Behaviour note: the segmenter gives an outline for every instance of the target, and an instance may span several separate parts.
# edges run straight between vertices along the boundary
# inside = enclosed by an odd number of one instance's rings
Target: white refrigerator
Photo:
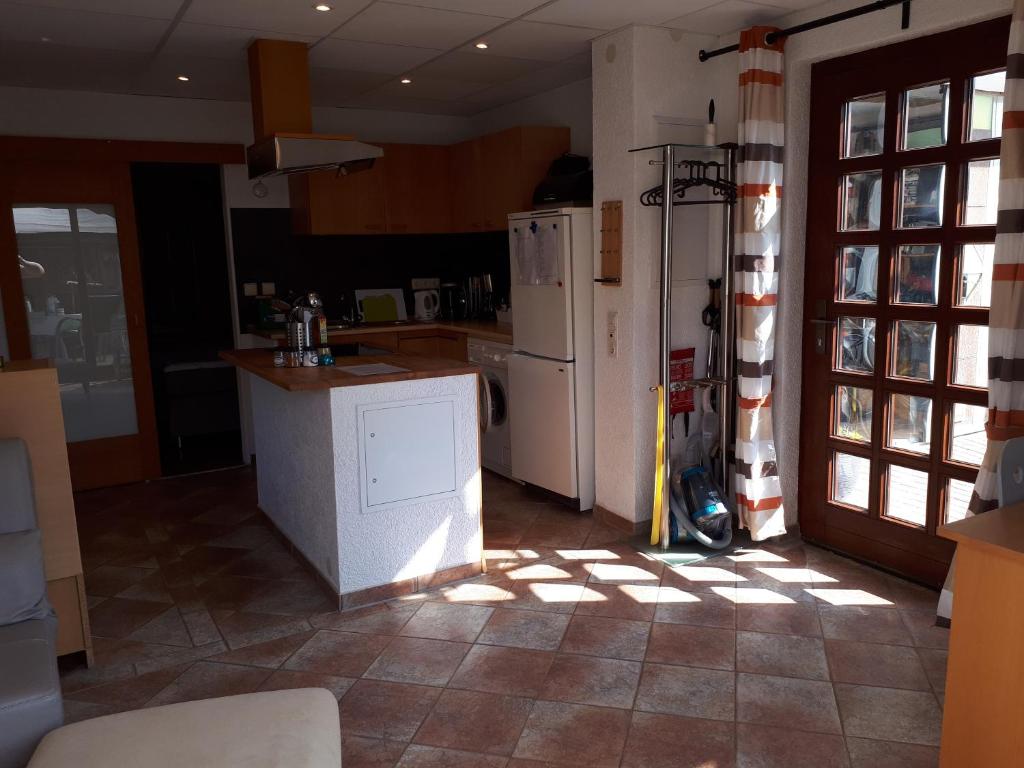
[[[509,215],[511,302],[513,313],[513,352],[508,359],[512,474],[519,479],[573,500],[582,511],[594,508],[594,425],[593,216],[591,208],[565,208]]]

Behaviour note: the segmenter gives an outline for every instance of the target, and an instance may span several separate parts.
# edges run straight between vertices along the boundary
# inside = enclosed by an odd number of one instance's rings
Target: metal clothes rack
[[[673,210],[676,205],[724,205],[722,241],[722,301],[719,376],[714,376],[710,370],[707,376],[682,382],[683,388],[700,390],[713,387],[719,390],[719,423],[721,446],[720,456],[724,497],[729,495],[729,449],[732,434],[734,387],[734,355],[733,330],[734,314],[732,209],[737,197],[735,144],[709,145],[664,144],[631,149],[630,152],[660,152],[661,158],[648,161],[662,168],[662,184],[643,193],[640,198],[641,205],[661,207],[660,275],[661,279],[659,335],[660,347],[659,382],[663,392],[664,452],[662,467],[662,509],[659,545],[662,550],[668,549],[671,488],[671,437],[670,388],[671,316]],[[677,158],[680,153],[698,151],[720,151],[722,161],[705,161]],[[688,189],[711,188],[713,198],[705,200],[685,200]],[[686,175],[676,178],[676,168],[686,169]]]

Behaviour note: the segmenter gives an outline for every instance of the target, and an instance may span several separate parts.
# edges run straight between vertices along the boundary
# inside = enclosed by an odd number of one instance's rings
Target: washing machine
[[[514,351],[510,345],[478,339],[470,338],[468,342],[468,361],[481,367],[482,374],[480,382],[480,416],[482,464],[485,468],[514,479],[511,469],[511,434],[509,425],[508,372],[507,357]]]

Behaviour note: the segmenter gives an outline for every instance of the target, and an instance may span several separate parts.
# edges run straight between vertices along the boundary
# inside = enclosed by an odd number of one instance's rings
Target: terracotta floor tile
[[[459,750],[441,749],[413,744],[407,748],[398,764],[399,768],[503,768],[506,764],[505,758],[497,756]]]
[[[515,599],[509,589],[512,584],[501,572],[490,574],[485,574],[472,580],[452,585],[444,585],[429,597],[431,601],[458,604],[477,605],[494,608],[506,605]]]
[[[447,684],[471,646],[467,644],[420,638],[396,637],[366,672],[366,677],[370,678],[426,685],[443,686]]]
[[[829,671],[824,645],[820,638],[751,632],[736,632],[736,667],[738,671],[819,680],[829,680]]]
[[[850,768],[845,742],[841,735],[788,730],[775,726],[763,726],[739,723],[737,727],[737,767],[742,768]]]
[[[644,665],[635,705],[636,710],[716,720],[733,721],[735,712],[735,675],[731,672],[670,665],[646,663]]]
[[[861,641],[905,645],[912,645],[911,636],[901,620],[899,612],[893,608],[875,608],[819,606],[819,616],[825,638],[829,639]]]
[[[70,699],[65,699],[63,703],[63,724],[66,725],[112,714],[116,714],[118,710],[114,707]]]
[[[843,684],[836,684],[835,689],[844,729],[847,736],[936,746],[940,742],[942,713],[932,692],[922,692]]]
[[[189,664],[179,664],[160,670],[114,682],[108,683],[70,694],[70,698],[85,702],[104,705],[116,711],[121,711],[140,708],[188,669]]]
[[[444,748],[511,756],[531,709],[531,699],[472,691],[452,690],[445,690],[415,736],[414,741],[418,744]]]
[[[621,763],[622,768],[735,768],[735,726],[731,723],[697,720],[670,715],[633,712],[632,722]]]
[[[437,701],[442,692],[441,688],[363,679],[356,682],[341,699],[340,709],[342,733],[409,742],[412,738]]]
[[[330,596],[325,588],[310,578],[302,580],[269,582],[269,587],[242,606],[244,610],[257,612],[303,616],[321,613],[337,608],[337,598]]]
[[[287,670],[276,670],[263,682],[258,690],[266,691],[316,687],[329,689],[339,699],[352,685],[356,681],[350,678],[338,677],[310,672]]]
[[[254,551],[274,541],[274,534],[267,525],[251,524],[240,526],[222,536],[209,540],[211,546],[243,549],[250,551]]]
[[[566,654],[560,654],[552,661],[546,680],[538,697],[547,700],[628,709],[632,708],[640,676],[642,666],[640,662]]]
[[[477,643],[527,648],[539,650],[555,650],[559,647],[570,620],[568,615],[538,611],[517,610],[502,608],[498,608],[493,613],[477,639]]]
[[[589,578],[589,572],[585,564],[579,560],[565,559],[557,557],[553,557],[546,560],[538,561],[526,561],[516,567],[509,568],[503,571],[506,577],[513,581],[561,581],[584,582]]]
[[[826,682],[744,673],[737,673],[736,720],[740,722],[817,732],[841,734],[842,730],[832,686]]]
[[[150,644],[146,644],[148,657],[135,663],[136,673],[140,675],[178,664],[195,661],[203,660],[226,650],[224,643],[219,641],[194,648],[180,648]]]
[[[735,669],[736,643],[736,633],[731,630],[678,624],[654,623],[651,629],[650,639],[645,660],[649,662],[728,670]]]
[[[598,584],[628,584],[652,586],[659,586],[665,568],[661,562],[656,560],[650,560],[637,554],[617,560],[602,560],[589,564],[590,582]]]
[[[255,552],[245,553],[241,557],[237,558],[223,570],[222,575],[279,580],[304,580],[308,575],[305,569],[295,557],[279,546],[276,542],[272,542],[269,546],[265,546]]]
[[[473,642],[490,617],[493,609],[483,606],[424,602],[398,633],[405,636],[464,642]]]
[[[267,591],[274,584],[268,581],[243,577],[216,575],[206,580],[196,587],[196,591],[205,606],[209,609],[223,609],[232,610],[240,608],[250,601]]]
[[[419,609],[417,605],[398,605],[386,603],[381,605],[345,612],[331,611],[311,617],[309,621],[312,626],[319,629],[332,629],[350,632],[362,632],[383,635],[396,635],[408,620]]]
[[[533,582],[523,580],[513,582],[509,590],[512,599],[504,604],[504,607],[564,613],[572,613],[587,587],[584,583],[573,583],[561,581]]]
[[[182,618],[191,638],[193,645],[199,646],[222,639],[219,631],[209,612],[205,610],[182,613]]]
[[[736,626],[736,604],[719,594],[690,592],[673,587],[662,587],[659,594],[659,602],[655,615],[655,622],[684,624],[732,629]]]
[[[941,696],[945,692],[948,657],[948,651],[939,649],[917,648],[917,652],[927,677],[936,693]]]
[[[934,614],[939,598],[939,592],[892,576],[886,576],[889,586],[889,597],[899,609],[930,611]]]
[[[311,628],[308,621],[290,616],[252,613],[241,611],[222,611],[214,610],[210,612],[221,634],[229,646],[234,649],[306,631]]]
[[[628,711],[557,702],[536,701],[514,752],[515,757],[568,765],[589,766],[600,768],[618,766],[629,728],[630,715]]]
[[[295,652],[307,643],[314,635],[314,630],[304,632],[250,645],[213,656],[208,660],[219,662],[261,667],[276,669],[286,662]]]
[[[177,608],[172,606],[163,613],[150,621],[129,635],[128,639],[144,642],[157,643],[182,647],[193,647],[193,642],[180,613]]]
[[[246,551],[235,548],[208,546],[202,543],[181,555],[181,561],[189,569],[193,575],[211,575],[219,572],[245,555]],[[229,530],[216,525],[224,534]],[[212,526],[201,526],[207,528]]]
[[[342,765],[346,768],[394,768],[406,748],[404,743],[343,734],[342,741]]]
[[[913,644],[919,647],[942,649],[948,649],[950,629],[936,626],[935,621],[935,612],[934,608],[930,610],[901,610],[900,614],[913,639]]]
[[[939,748],[928,746],[879,741],[848,737],[846,741],[851,759],[851,768],[939,768]]]
[[[741,630],[821,637],[822,633],[819,621],[817,606],[810,604],[797,604],[759,605],[739,605],[737,611],[737,628]]]
[[[296,670],[317,672],[342,677],[360,677],[387,646],[392,637],[353,633],[345,633],[319,630],[307,642],[292,654],[285,664],[284,668]]]
[[[166,704],[247,693],[257,690],[270,674],[269,670],[223,664],[218,664],[202,661],[193,665],[149,701],[147,706],[156,706]]]
[[[833,681],[839,682],[929,691],[930,684],[915,649],[911,647],[849,641],[830,640],[825,642]]]
[[[644,658],[651,624],[645,622],[586,616],[573,616],[562,642],[561,648],[562,652],[640,661]]]
[[[87,595],[113,597],[131,586],[140,582],[153,575],[154,571],[149,568],[105,565],[89,571],[84,576]]]
[[[597,583],[593,582],[588,583],[585,591],[575,610],[575,615],[598,616],[652,622],[657,606],[659,587],[654,584],[611,584]]]
[[[746,579],[738,573],[733,563],[716,558],[706,564],[700,564],[688,566],[677,566],[664,569],[661,582],[662,586],[676,588],[689,592],[710,592],[715,588],[744,586]]]
[[[476,645],[471,648],[449,683],[449,687],[536,698],[543,685],[555,656],[554,652],[486,645]]]
[[[125,638],[167,610],[167,605],[163,603],[115,598],[109,598],[89,612],[90,628],[93,635],[111,638]]]

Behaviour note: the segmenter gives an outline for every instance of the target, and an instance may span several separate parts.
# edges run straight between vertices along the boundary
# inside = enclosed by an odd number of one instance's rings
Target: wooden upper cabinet
[[[370,170],[346,176],[326,171],[290,177],[293,230],[301,234],[342,234],[471,232],[504,230],[509,213],[531,209],[534,190],[556,158],[569,151],[570,131],[565,127],[517,127],[449,146],[396,144],[379,144],[385,151]]]
[[[436,145],[420,145],[396,144],[386,146],[387,168],[384,176],[387,214],[387,231],[393,234],[451,232],[451,191],[449,157],[449,147]]]

